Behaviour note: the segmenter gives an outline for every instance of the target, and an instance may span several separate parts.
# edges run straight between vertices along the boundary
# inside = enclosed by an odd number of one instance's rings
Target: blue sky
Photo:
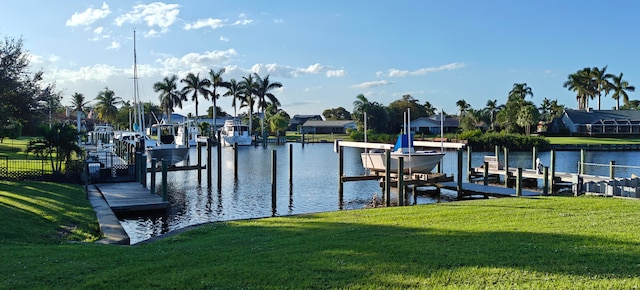
[[[640,85],[640,40],[638,36],[637,13],[640,1],[496,1],[337,1],[194,1],[174,2],[126,1],[48,1],[22,0],[4,3],[0,13],[0,36],[22,37],[31,58],[32,70],[44,70],[46,82],[55,82],[58,89],[64,91],[63,104],[69,105],[72,93],[80,92],[90,101],[107,86],[125,100],[132,100],[133,30],[137,31],[137,56],[142,100],[158,103],[158,94],[152,91],[152,84],[173,73],[182,79],[189,71],[206,75],[209,69],[227,68],[223,79],[240,78],[254,72],[283,84],[283,88],[273,92],[289,114],[321,114],[323,110],[342,106],[351,112],[357,94],[386,105],[408,93],[423,103],[427,101],[449,113],[456,113],[456,100],[464,99],[475,108],[482,108],[490,98],[504,104],[513,83],[527,83],[533,90],[533,103],[540,104],[544,98],[555,99],[570,108],[576,108],[575,94],[562,87],[568,75],[584,67],[608,66],[607,72],[617,74],[622,72],[631,85]],[[226,112],[233,113],[230,98],[221,98],[218,103]],[[186,102],[178,113],[195,113],[194,102]],[[601,102],[604,110],[616,106],[609,96]],[[201,101],[199,112],[205,112],[212,102]],[[639,98],[633,93],[631,99]]]

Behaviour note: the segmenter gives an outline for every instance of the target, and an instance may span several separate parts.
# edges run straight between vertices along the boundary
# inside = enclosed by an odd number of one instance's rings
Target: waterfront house
[[[310,134],[330,134],[334,133],[339,134],[345,134],[350,129],[357,129],[355,121],[351,120],[334,120],[330,121],[314,120],[308,120],[302,124],[300,128],[302,133]]]
[[[599,135],[616,136],[640,135],[640,110],[570,110],[566,109],[562,116],[562,122],[569,131],[571,135],[578,135],[595,136]]]
[[[301,128],[298,128],[307,121],[309,120],[313,120],[322,121],[322,116],[318,115],[299,115],[295,114],[290,120],[289,125],[287,129],[287,131],[297,131]]]
[[[436,115],[431,117],[421,117],[411,121],[411,131],[416,133],[431,134],[440,134],[441,130],[439,129],[441,128],[440,115]],[[459,117],[445,117],[442,125],[444,133],[453,133],[459,131]]]

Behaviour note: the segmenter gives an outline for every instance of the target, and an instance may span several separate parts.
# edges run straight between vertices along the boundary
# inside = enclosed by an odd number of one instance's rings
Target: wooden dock
[[[471,183],[462,183],[462,196],[481,195],[495,197],[516,197],[516,189],[498,186],[483,185],[479,184]],[[438,184],[439,187],[451,190],[457,190],[457,182],[443,182]],[[542,195],[538,192],[525,190],[522,190],[522,196],[537,196]]]
[[[106,183],[94,184],[105,199],[110,208],[116,213],[127,213],[145,211],[151,211],[166,210],[169,204],[167,201],[163,201],[162,197],[156,194],[152,194],[148,188],[144,188],[139,182],[124,182],[122,183]]]

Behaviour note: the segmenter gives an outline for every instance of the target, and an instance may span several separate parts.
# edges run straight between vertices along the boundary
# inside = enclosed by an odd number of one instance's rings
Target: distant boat
[[[246,146],[252,144],[252,138],[249,133],[249,126],[241,123],[240,119],[230,119],[225,121],[224,125],[221,129],[221,138],[226,146],[233,146],[233,144],[237,144],[239,146]]]
[[[445,154],[441,152],[433,151],[416,151],[413,146],[412,136],[408,134],[401,134],[398,138],[394,147],[394,151],[391,152],[390,172],[398,172],[398,157],[404,157],[404,173],[429,173],[438,164]],[[363,167],[372,171],[386,171],[386,159],[384,151],[377,150],[375,151],[361,153]]]
[[[156,131],[157,136],[156,140],[148,138],[144,138],[148,160],[155,158],[159,162],[162,160],[166,160],[169,165],[174,165],[179,162],[186,160],[188,158],[189,148],[187,145],[180,145],[176,143],[176,137],[175,132],[178,125],[174,124],[168,124],[161,122],[161,123],[152,125],[152,131]]]
[[[188,147],[192,147],[197,146],[198,140],[200,133],[200,129],[196,124],[195,120],[190,120],[180,124],[177,129],[176,138],[176,144],[181,145],[187,145]]]

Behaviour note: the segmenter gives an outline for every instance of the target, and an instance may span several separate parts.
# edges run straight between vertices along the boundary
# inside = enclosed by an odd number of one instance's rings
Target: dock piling
[[[545,195],[549,193],[549,168],[548,166],[544,166],[543,173],[543,194]]]
[[[212,168],[211,164],[213,163],[212,158],[212,154],[211,150],[212,146],[212,141],[209,137],[207,140],[206,148],[207,146],[207,156],[208,164],[211,166],[207,166],[207,183],[210,188],[212,185]],[[217,163],[220,164],[220,162]]]
[[[472,180],[472,149],[471,145],[468,145],[467,148],[467,172],[468,182],[471,182]]]
[[[521,197],[522,195],[522,168],[520,167],[517,168],[516,183],[516,195],[517,197]]]
[[[398,158],[398,183],[397,188],[398,186],[398,206],[403,206],[404,204],[404,193],[405,195],[404,186],[404,156],[403,158],[402,156]]]
[[[536,162],[538,153],[537,151],[538,151],[536,146],[533,146],[532,149],[532,168],[533,170],[537,170],[537,166]]]
[[[293,182],[293,144],[289,144],[289,184],[291,185]]]
[[[462,180],[462,170],[463,164],[462,160],[463,154],[462,150],[457,150],[457,177],[456,175],[457,181],[457,189],[458,199],[461,199],[463,195]]]
[[[550,192],[553,193],[555,192],[555,173],[556,167],[555,163],[556,161],[556,157],[555,150],[551,150],[550,155],[551,160],[550,163],[550,185]]]
[[[388,208],[391,204],[390,200],[391,196],[390,189],[391,191],[391,183],[390,185],[391,179],[390,172],[389,170],[385,170],[385,204]],[[391,151],[387,149],[386,151],[385,149],[385,168],[391,168]]]
[[[506,147],[504,147],[504,173],[505,187],[509,188],[509,181],[508,183],[509,175],[509,149]]]
[[[221,132],[217,131],[216,147],[217,157],[217,165],[218,163],[217,170],[217,188],[220,192],[221,189],[222,177],[222,172],[221,151],[222,144],[221,139]]]
[[[142,154],[141,157],[140,165],[141,165],[140,173],[141,178],[140,182],[141,182],[143,188],[147,188],[147,171],[146,164],[147,156],[146,154]]]
[[[585,151],[586,150],[582,149],[580,151],[580,156],[579,173],[580,175],[584,175],[585,173],[585,164],[584,166],[585,160]]]
[[[276,196],[277,186],[277,152],[274,148],[274,150],[272,150],[272,158],[271,166],[272,164],[271,171],[272,171],[271,176],[271,183],[272,203],[272,216],[276,216],[277,210],[276,212],[277,204]]]
[[[339,182],[338,190],[339,198],[339,207],[342,211],[343,203],[343,197],[344,183],[342,179],[342,178],[344,174],[344,152],[342,146],[341,147],[338,141],[337,147],[339,158],[338,162],[339,162],[338,166]]]
[[[157,160],[156,158],[152,158],[151,161],[151,177],[150,192],[151,194],[155,194],[156,192],[155,185],[156,187],[156,172]]]
[[[615,161],[613,160],[610,161],[609,169],[610,169],[609,171],[609,175],[611,180],[615,179]]]
[[[488,185],[489,171],[489,163],[486,161],[484,161],[483,171],[484,169],[483,176],[483,185],[487,186]]]
[[[201,166],[202,162],[202,158],[201,147],[202,147],[200,142],[197,142],[196,148],[197,152],[197,161],[198,165],[197,176],[198,184],[201,184],[202,178]]]
[[[233,145],[233,149],[234,155],[233,155],[234,173],[234,180],[237,180],[238,178],[238,145],[239,144],[235,143]]]
[[[167,188],[168,184],[167,179],[167,161],[163,159],[162,162],[162,197],[163,201],[167,201]]]

